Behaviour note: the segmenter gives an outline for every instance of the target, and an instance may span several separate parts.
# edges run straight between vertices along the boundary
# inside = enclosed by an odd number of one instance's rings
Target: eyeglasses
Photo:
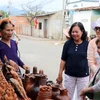
[[[98,31],[96,30],[100,31],[100,27],[95,27],[95,31]]]

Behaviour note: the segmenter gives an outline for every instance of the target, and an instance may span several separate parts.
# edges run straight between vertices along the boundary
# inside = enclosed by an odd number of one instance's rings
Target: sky
[[[37,4],[35,3],[40,4],[40,2],[43,3],[40,1],[44,1],[42,0],[3,0],[0,2],[0,6],[9,6],[9,3],[11,7],[12,5],[13,7],[21,9],[21,5],[23,5],[29,2],[32,2],[34,6],[35,5]],[[50,12],[55,11],[62,10],[62,8],[63,2],[62,4],[63,0],[51,0],[52,1],[50,2],[45,4],[43,8],[44,11],[46,11]],[[50,1],[50,0],[44,0],[46,1]],[[10,1],[10,3],[8,2]]]

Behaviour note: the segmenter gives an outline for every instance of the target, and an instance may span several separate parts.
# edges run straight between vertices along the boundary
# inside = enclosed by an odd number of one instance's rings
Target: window
[[[40,31],[42,28],[42,24],[43,23],[39,22],[39,27]]]

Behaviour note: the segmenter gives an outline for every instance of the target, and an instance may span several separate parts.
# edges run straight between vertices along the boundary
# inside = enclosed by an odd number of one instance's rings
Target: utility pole
[[[11,4],[10,0],[9,0],[8,5],[8,14],[10,17],[11,11],[10,10]]]
[[[65,26],[65,18],[66,8],[68,5],[68,0],[63,0],[63,1],[62,5],[63,3],[62,8],[62,26],[61,33],[62,31],[61,36],[61,38],[59,39],[63,40],[63,30]]]

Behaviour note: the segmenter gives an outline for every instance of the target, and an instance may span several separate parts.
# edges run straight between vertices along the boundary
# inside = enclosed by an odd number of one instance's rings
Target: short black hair
[[[87,38],[87,32],[86,32],[84,27],[82,23],[80,22],[77,22],[73,23],[69,31],[70,39],[73,39],[71,32],[72,34],[72,30],[74,26],[78,26],[83,33],[81,38],[82,40],[86,40]]]

